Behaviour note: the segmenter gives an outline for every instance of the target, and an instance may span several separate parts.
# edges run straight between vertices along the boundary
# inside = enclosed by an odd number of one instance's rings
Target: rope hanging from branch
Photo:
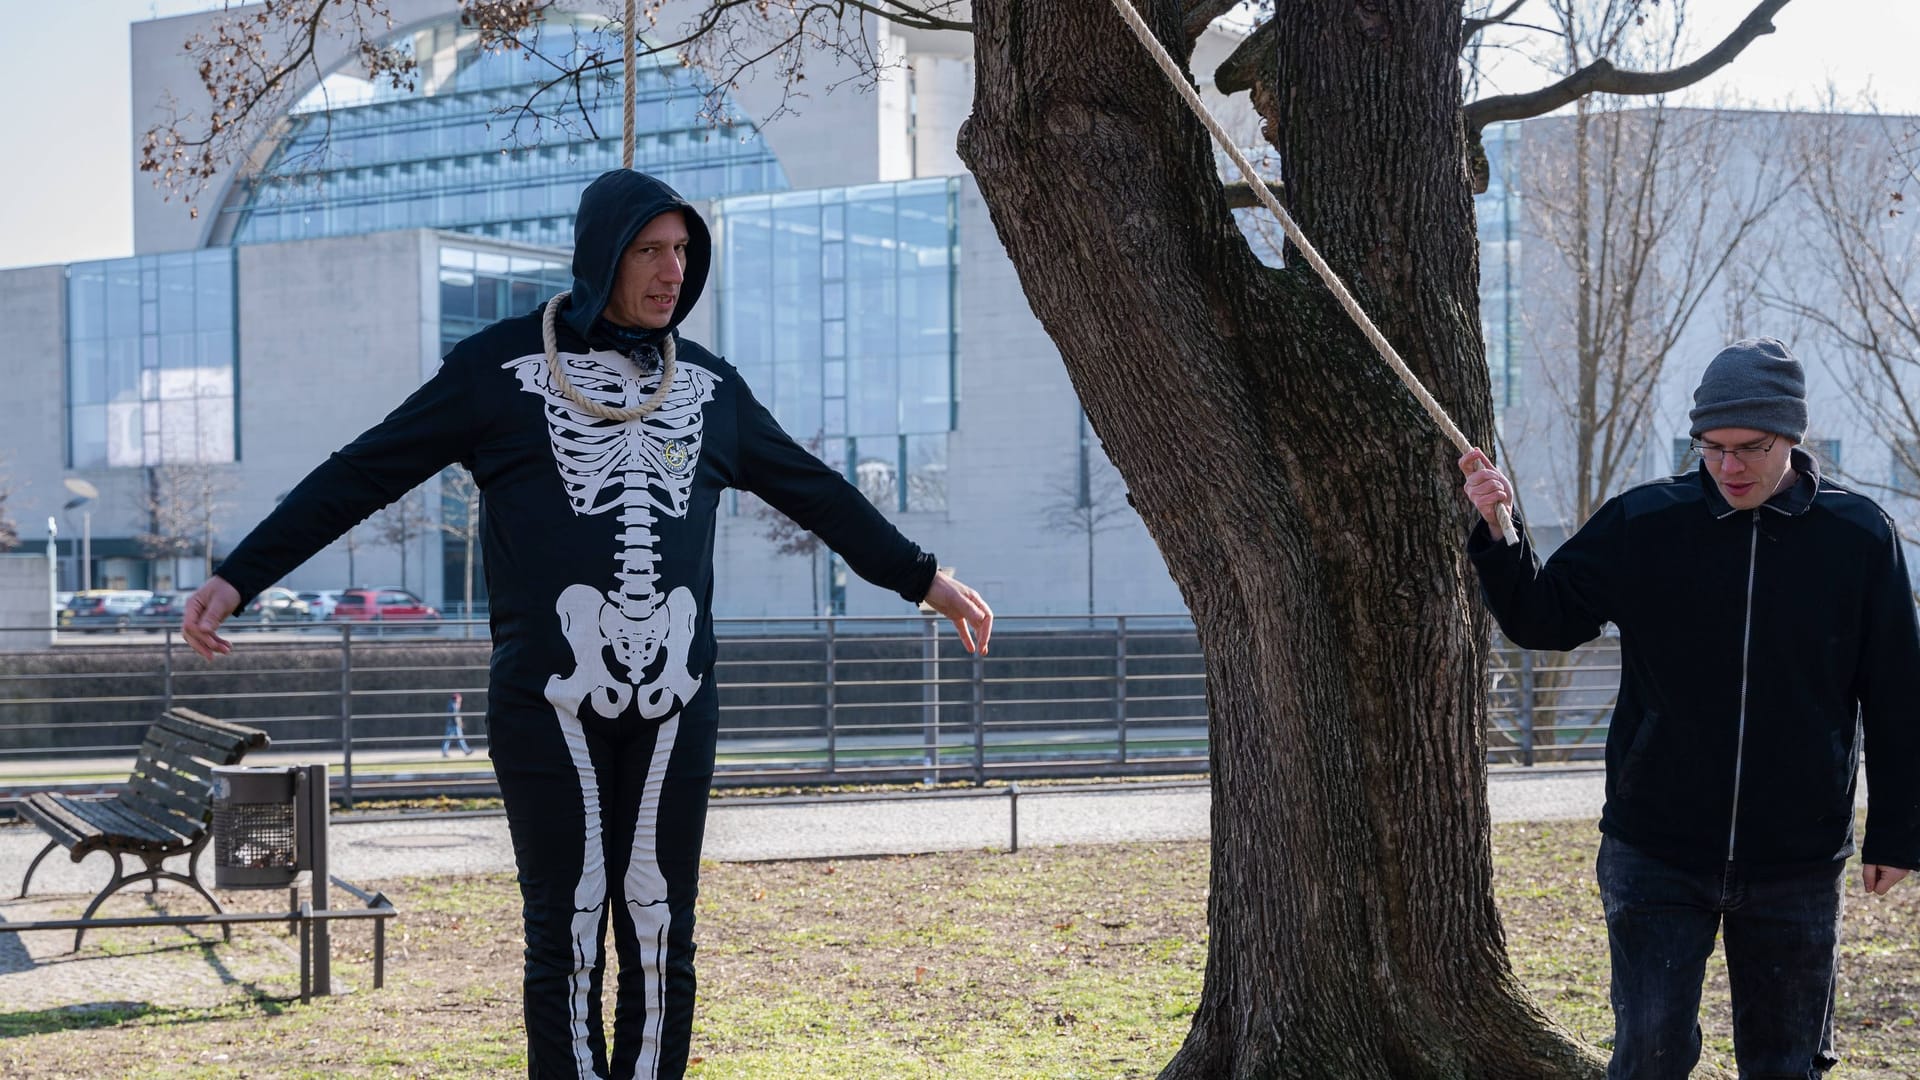
[[[626,0],[623,40],[623,57],[625,76],[623,106],[623,168],[633,169],[636,142],[635,123],[635,102],[637,91],[637,76],[635,63],[636,19],[637,0]]]
[[[1474,447],[1441,406],[1422,384],[1269,189],[1200,98],[1188,80],[1128,0],[1110,0],[1188,106],[1233,161],[1264,206],[1275,216],[1288,239],[1301,253],[1382,357],[1438,426],[1463,455]],[[1501,505],[1498,511],[1502,533],[1507,544],[1519,542],[1507,505]]]

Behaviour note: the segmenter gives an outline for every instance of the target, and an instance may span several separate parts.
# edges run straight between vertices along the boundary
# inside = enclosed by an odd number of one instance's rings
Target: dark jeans
[[[1833,997],[1845,862],[1757,877],[1736,866],[1713,869],[1683,867],[1658,859],[1609,835],[1601,843],[1596,869],[1607,920],[1612,961],[1611,999],[1617,1027],[1608,1080],[1685,1080],[1701,1056],[1698,1014],[1706,963],[1722,926],[1731,988],[1735,1052],[1741,1080],[1817,1079],[1833,1066]]]

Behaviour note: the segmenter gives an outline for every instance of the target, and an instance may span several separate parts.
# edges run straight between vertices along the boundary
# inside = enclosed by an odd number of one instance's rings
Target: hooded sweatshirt
[[[672,335],[678,347],[673,385],[657,412],[618,424],[583,413],[556,390],[544,351],[540,309],[493,324],[452,348],[437,373],[385,419],[314,469],[216,570],[241,593],[243,604],[377,510],[455,462],[470,469],[482,493],[480,524],[495,646],[489,712],[575,700],[608,719],[628,712],[659,720],[686,703],[710,677],[715,651],[711,616],[715,523],[721,492],[730,487],[750,491],[819,536],[865,579],[918,602],[933,582],[935,559],[904,538],[857,489],[787,436],[732,365],[676,332],[703,292],[711,262],[711,235],[697,213],[669,187],[640,173],[620,169],[600,177],[584,191],[577,218],[573,289],[556,327],[558,357],[577,392],[618,409],[644,402],[658,385],[658,357],[640,355]],[[682,213],[689,235],[684,279],[670,324],[642,342],[607,334],[602,319],[623,251],[648,221],[669,210]]]

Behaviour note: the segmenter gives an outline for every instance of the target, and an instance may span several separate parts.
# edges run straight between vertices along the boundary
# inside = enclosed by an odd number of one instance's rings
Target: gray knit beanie
[[[1694,395],[1695,406],[1690,413],[1692,437],[1720,428],[1746,428],[1784,436],[1798,442],[1803,440],[1808,423],[1804,370],[1783,343],[1773,338],[1749,338],[1725,347],[1709,364]]]

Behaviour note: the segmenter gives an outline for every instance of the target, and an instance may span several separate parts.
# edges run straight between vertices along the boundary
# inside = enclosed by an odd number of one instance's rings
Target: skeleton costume
[[[917,602],[932,584],[935,560],[902,536],[854,487],[785,434],[731,365],[673,331],[701,296],[712,258],[709,231],[694,210],[668,187],[640,173],[621,169],[601,176],[584,192],[577,217],[574,288],[557,323],[557,357],[576,392],[614,409],[643,403],[670,371],[672,383],[656,411],[623,423],[584,414],[553,382],[538,311],[496,323],[455,346],[437,373],[393,413],[314,470],[217,570],[247,601],[379,508],[455,461],[471,470],[483,494],[481,521],[494,643],[487,708],[491,752],[507,810],[525,905],[525,1018],[531,1077],[678,1078],[685,1070],[694,996],[693,908],[717,722],[711,611],[715,515],[724,488],[750,490],[822,538],[861,576]],[[682,213],[690,236],[684,281],[670,327],[651,332],[611,327],[601,319],[622,253],[648,220],[670,209]],[[604,934],[610,920],[621,963],[611,1060],[600,1017]],[[674,334],[675,363],[661,365],[660,345]]]

